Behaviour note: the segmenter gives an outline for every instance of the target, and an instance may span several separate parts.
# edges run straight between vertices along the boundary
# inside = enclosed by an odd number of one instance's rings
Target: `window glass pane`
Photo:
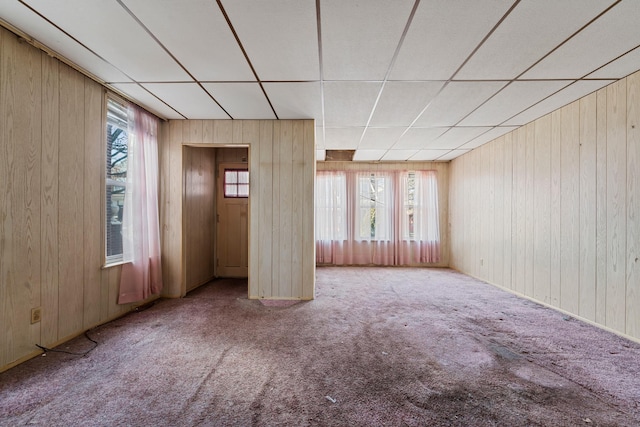
[[[245,170],[224,170],[224,197],[240,197],[245,198],[249,196],[249,171]]]
[[[106,255],[113,261],[118,261],[117,257],[122,255],[122,237],[121,233],[122,223],[122,216],[127,175],[128,141],[128,126],[127,122],[128,118],[127,107],[109,98],[107,102],[106,151],[106,228]]]
[[[237,192],[237,186],[234,184],[228,184],[226,185],[225,186],[225,196],[228,197],[237,197],[238,193]]]
[[[248,197],[249,193],[249,185],[247,184],[239,184],[238,187],[237,192],[238,190],[238,197]]]
[[[232,171],[226,170],[225,173],[225,183],[228,184],[234,184],[238,182],[237,175],[237,171]]]

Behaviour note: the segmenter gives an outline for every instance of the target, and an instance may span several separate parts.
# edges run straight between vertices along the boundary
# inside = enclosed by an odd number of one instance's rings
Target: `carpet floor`
[[[49,352],[0,374],[0,425],[93,426],[576,426],[640,426],[640,345],[448,269],[370,268],[317,268],[317,299],[306,302],[275,302],[248,300],[246,280],[218,280],[197,289],[182,299],[160,300],[147,309],[133,313],[89,331],[87,337],[81,336],[55,349],[84,355]]]

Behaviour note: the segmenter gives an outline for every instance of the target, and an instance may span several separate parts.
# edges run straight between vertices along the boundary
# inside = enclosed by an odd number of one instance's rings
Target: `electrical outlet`
[[[40,307],[36,308],[33,308],[31,311],[31,324],[33,324],[37,323],[41,321],[42,312]]]

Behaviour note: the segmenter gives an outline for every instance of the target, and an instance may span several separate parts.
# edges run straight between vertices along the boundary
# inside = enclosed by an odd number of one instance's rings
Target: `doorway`
[[[233,147],[204,144],[183,144],[183,238],[182,243],[183,255],[182,264],[184,291],[189,292],[218,277],[241,278],[248,278],[248,267],[249,259],[248,248],[249,202],[247,177],[241,173],[239,177],[241,182],[235,183],[235,190],[246,197],[218,197],[224,194],[224,168],[248,172],[248,146]]]
[[[248,212],[249,190],[249,172],[247,163],[220,163],[218,167],[217,180],[217,221],[216,244],[217,248],[216,277],[226,277],[243,278],[248,277]]]

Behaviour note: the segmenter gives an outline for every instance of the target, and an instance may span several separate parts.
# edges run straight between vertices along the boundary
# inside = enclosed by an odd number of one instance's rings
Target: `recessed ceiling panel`
[[[263,83],[266,92],[277,114],[280,119],[307,119],[312,118],[316,119],[316,125],[322,124],[321,82],[299,82],[297,83]]]
[[[385,154],[381,159],[383,161],[407,161],[419,151],[417,150],[388,150]]]
[[[476,148],[501,136],[518,128],[516,127],[502,126],[500,127],[495,127],[470,141],[461,147],[459,148],[467,149],[471,149]]]
[[[176,1],[138,0],[123,0],[124,3],[197,80],[256,80],[232,33],[215,1],[207,0],[190,0],[186,3]]]
[[[110,84],[111,87],[133,99],[137,100],[139,104],[165,119],[185,119],[179,114],[173,110],[148,91],[136,83],[120,83],[116,84]]]
[[[430,82],[387,82],[385,85],[370,123],[371,126],[409,126],[429,103],[443,86],[444,82],[438,81]]]
[[[421,2],[414,17],[391,74],[391,79],[416,80],[445,80],[451,77],[478,44],[500,19],[512,4],[513,0],[433,0]]]
[[[274,119],[276,118],[267,100],[258,83],[204,83],[203,85],[207,90],[222,106],[234,119]]]
[[[195,83],[150,83],[142,85],[147,89],[166,103],[183,115],[188,119],[228,119],[230,118],[214,101],[204,90]]]
[[[423,127],[444,126],[452,126],[456,124],[463,118],[506,85],[507,82],[450,82],[443,90],[431,103],[414,125]]]
[[[640,46],[620,58],[606,65],[587,76],[589,78],[621,79],[640,69]]]
[[[518,113],[571,83],[570,81],[516,81],[506,87],[500,92],[460,122],[461,126],[494,126],[499,125],[513,116]]]
[[[350,126],[366,126],[380,89],[382,83],[378,82],[324,82],[325,126],[333,127]]]
[[[423,149],[430,145],[434,141],[445,132],[451,128],[445,127],[441,127],[439,128],[410,128],[399,140],[393,147],[395,149]]]
[[[380,128],[374,128],[368,127],[358,147],[360,149],[390,149],[406,129],[402,127]]]
[[[578,30],[612,3],[611,0],[537,0],[533,1],[521,1],[467,63],[455,78],[461,79],[512,79],[520,74]],[[555,75],[548,78],[559,78]]]
[[[414,161],[431,161],[435,160],[449,152],[451,150],[419,150],[416,154],[412,156],[409,160]]]
[[[548,78],[560,79],[565,78],[577,78],[587,75],[607,62],[640,45],[640,2],[631,0],[621,2],[566,43],[526,73],[523,78],[541,79]]]
[[[513,125],[520,126],[528,123],[553,111],[605,86],[613,82],[612,80],[584,80],[578,81],[557,93],[542,101],[505,122],[504,125]]]
[[[442,161],[448,161],[458,157],[466,153],[471,150],[465,150],[459,149],[461,150],[452,150],[448,153],[438,158],[437,160]]]
[[[85,45],[136,81],[161,81],[165,80],[180,81],[190,80],[184,71],[116,1],[102,1],[66,0],[63,6],[58,2],[43,0],[27,0],[24,1],[72,36],[82,41]]]
[[[325,128],[325,148],[330,149],[356,149],[360,142],[365,127],[351,127],[349,128]]]
[[[2,4],[2,19],[25,32],[31,37],[102,80],[106,82],[131,82],[129,78],[119,70],[91,52],[49,23],[24,5],[17,2],[6,2]]]
[[[258,75],[261,80],[319,80],[319,52],[318,48],[315,1],[311,0],[272,0],[268,1],[242,0],[226,0],[222,3]]]
[[[379,161],[385,154],[387,150],[357,150],[354,155],[353,161]]]
[[[455,149],[462,146],[471,140],[485,133],[491,129],[490,127],[454,127],[434,141],[426,148],[435,149]]]
[[[383,80],[390,66],[392,59],[410,15],[414,0],[349,0],[320,0],[322,35],[322,47],[324,79],[329,80]]]

